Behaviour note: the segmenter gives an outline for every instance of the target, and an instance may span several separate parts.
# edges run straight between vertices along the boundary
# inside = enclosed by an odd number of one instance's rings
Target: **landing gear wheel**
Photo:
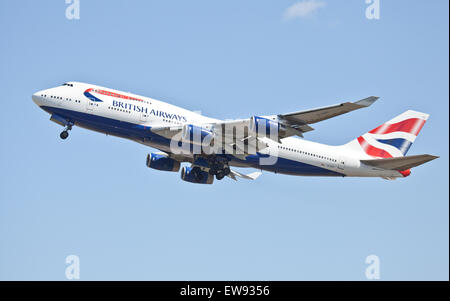
[[[73,125],[75,125],[71,122],[69,122],[68,124],[67,122],[65,129],[60,134],[60,138],[64,140],[68,138],[69,134],[69,132],[72,128]]]
[[[225,176],[226,175],[222,172],[218,172],[216,175],[216,179],[218,180],[222,180]]]
[[[200,168],[198,167],[194,167],[192,170],[192,172],[194,175],[196,179],[196,180],[200,182],[203,178],[203,176]]]
[[[227,175],[231,173],[231,171],[229,167],[226,167],[223,171],[224,174]]]
[[[68,130],[67,132],[66,130],[60,133],[60,138],[64,140],[69,136]]]

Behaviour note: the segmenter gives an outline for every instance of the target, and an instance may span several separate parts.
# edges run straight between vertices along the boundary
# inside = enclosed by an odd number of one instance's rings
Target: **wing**
[[[283,138],[291,136],[298,136],[303,137],[303,133],[315,130],[309,125],[356,110],[368,107],[374,103],[379,97],[372,96],[355,102],[346,102],[325,107],[283,114],[264,116],[262,117],[271,121],[279,123],[286,131],[278,138]],[[240,127],[249,126],[251,119],[243,119],[239,120],[225,121],[222,123],[214,125],[217,127],[224,126],[225,130],[221,136],[228,136],[232,134],[233,127],[239,128]],[[227,128],[231,130],[226,131]]]
[[[303,133],[314,130],[309,124],[313,124],[328,119],[359,109],[365,108],[373,104],[379,97],[372,96],[355,102],[345,102],[340,104],[309,110],[277,115],[263,116],[262,118],[275,125],[279,128],[283,128],[283,130],[277,137],[282,138],[293,136],[298,136],[303,137]],[[253,149],[262,150],[267,146],[254,132],[248,131],[254,118],[225,121],[215,123],[205,124],[207,130],[213,132],[215,138],[219,137],[224,141],[232,141],[232,143],[224,143],[224,149],[229,153],[233,153],[232,150],[238,150],[242,153],[244,158],[247,153],[243,148],[248,148],[249,144]],[[171,127],[166,126],[158,127],[152,127],[151,131],[172,140],[177,134],[179,138],[181,133],[187,130],[188,125]],[[236,135],[237,130],[241,133]]]
[[[309,125],[347,113],[356,110],[360,109],[365,108],[373,104],[379,97],[372,96],[355,102],[347,102],[335,105],[303,111],[277,115],[278,119],[283,123],[290,127],[299,131],[303,133],[313,130]],[[269,116],[273,118],[275,116]]]

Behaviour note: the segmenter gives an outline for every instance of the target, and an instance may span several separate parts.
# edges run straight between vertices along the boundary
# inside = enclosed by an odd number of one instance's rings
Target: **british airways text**
[[[113,101],[112,105],[115,107],[119,107],[128,110],[132,110],[136,112],[140,112],[169,119],[173,120],[173,119],[184,122],[188,122],[187,121],[186,117],[179,115],[175,114],[171,114],[166,112],[152,109],[150,111],[148,108],[141,106],[124,102],[113,100]]]

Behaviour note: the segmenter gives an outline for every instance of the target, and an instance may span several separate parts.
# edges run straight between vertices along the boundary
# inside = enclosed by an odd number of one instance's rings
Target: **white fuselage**
[[[188,124],[200,126],[222,122],[220,120],[203,116],[199,114],[161,101],[142,96],[89,84],[76,82],[70,82],[61,86],[37,92],[32,97],[34,102],[44,110],[52,115],[52,120],[57,122],[62,119],[69,120],[75,125],[96,131],[129,139],[161,150],[170,153],[170,146],[165,139],[152,133],[150,129],[156,127],[172,127]],[[359,159],[368,159],[366,155],[344,146],[331,146],[317,143],[298,138],[289,137],[280,140],[280,143],[266,138],[267,148],[261,150],[260,155],[270,155],[277,158],[277,162],[267,165],[263,164],[255,157],[244,160],[237,159],[229,161],[231,166],[251,167],[278,173],[294,175],[380,177],[389,178],[402,177],[401,173],[391,170],[384,170],[362,164]]]

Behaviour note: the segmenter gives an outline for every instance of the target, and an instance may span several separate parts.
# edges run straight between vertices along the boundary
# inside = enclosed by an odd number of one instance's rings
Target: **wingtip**
[[[355,102],[355,104],[362,106],[367,107],[371,105],[380,98],[376,96],[371,96],[369,97]]]

